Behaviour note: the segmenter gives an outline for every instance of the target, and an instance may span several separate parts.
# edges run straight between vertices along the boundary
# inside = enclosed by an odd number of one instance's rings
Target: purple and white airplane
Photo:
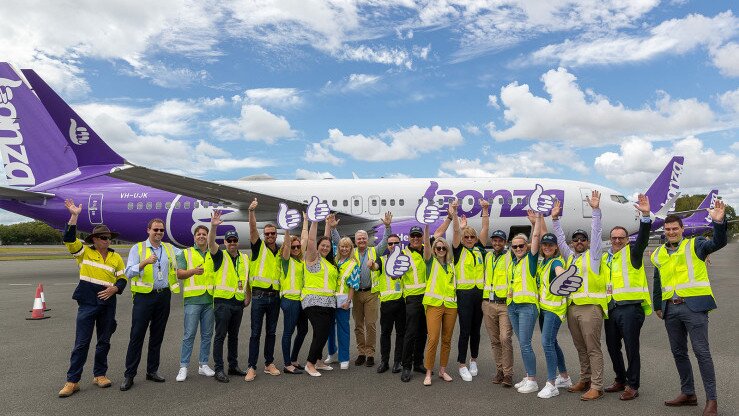
[[[680,216],[690,214],[689,216],[682,218],[683,225],[685,230],[684,235],[687,237],[697,235],[701,235],[712,230],[712,220],[708,214],[708,210],[714,207],[716,199],[720,197],[718,195],[718,190],[715,189],[710,191],[696,209],[677,212],[669,212],[668,214]],[[664,222],[664,218],[658,218],[654,220],[653,228],[653,232],[662,235]]]
[[[562,202],[562,225],[568,235],[578,229],[590,229],[591,208],[585,200],[594,188],[602,192],[601,205],[604,230],[620,224],[635,233],[639,222],[635,209],[620,192],[588,182],[555,179],[509,178],[352,179],[342,180],[242,180],[212,182],[158,171],[131,164],[115,152],[32,70],[17,70],[9,63],[0,63],[0,147],[8,186],[0,186],[0,208],[39,220],[61,229],[69,218],[63,201],[70,197],[85,208],[77,224],[80,230],[90,232],[95,225],[104,223],[118,232],[122,240],[137,241],[146,239],[146,224],[152,218],[159,217],[166,221],[166,240],[180,246],[193,244],[192,232],[197,225],[209,223],[211,212],[216,207],[224,212],[224,225],[219,228],[219,234],[236,228],[244,245],[248,240],[248,204],[258,197],[257,219],[260,223],[275,222],[280,203],[286,203],[290,208],[304,210],[314,195],[327,203],[340,219],[340,232],[352,233],[360,228],[382,232],[380,219],[386,210],[394,213],[393,229],[406,242],[409,228],[417,224],[416,210],[423,200],[429,201],[445,213],[451,199],[460,198],[459,214],[467,216],[470,225],[479,229],[481,220],[479,199],[484,198],[491,202],[491,229],[503,229],[511,235],[531,230],[525,213],[528,208],[545,211],[551,207],[545,203],[555,197]],[[684,158],[675,156],[648,191],[655,213],[671,204],[679,188],[678,179]]]

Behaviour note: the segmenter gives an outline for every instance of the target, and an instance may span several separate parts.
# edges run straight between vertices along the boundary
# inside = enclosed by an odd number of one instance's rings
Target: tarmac
[[[0,261],[0,355],[4,369],[0,391],[1,413],[10,415],[93,414],[105,415],[138,414],[176,415],[256,413],[275,415],[364,415],[395,414],[456,415],[489,414],[512,415],[701,415],[705,395],[695,359],[691,352],[699,407],[666,408],[662,401],[674,398],[680,391],[680,384],[663,323],[654,315],[647,318],[641,333],[641,386],[637,400],[622,402],[615,393],[593,402],[581,402],[578,395],[560,388],[560,395],[551,399],[538,399],[535,394],[521,394],[491,383],[495,370],[488,336],[483,325],[479,361],[479,375],[471,382],[462,381],[455,368],[457,330],[453,339],[449,371],[455,381],[446,383],[435,376],[431,387],[422,386],[423,375],[415,373],[410,383],[402,383],[398,374],[377,374],[375,369],[351,365],[349,370],[324,371],[322,377],[284,374],[276,377],[262,373],[264,362],[260,356],[257,380],[248,383],[233,375],[227,385],[197,374],[198,333],[186,382],[176,382],[183,329],[183,309],[181,296],[173,296],[171,312],[161,354],[160,375],[167,377],[164,384],[145,380],[145,349],[135,384],[129,392],[120,392],[131,319],[131,297],[128,288],[118,299],[117,319],[118,328],[112,339],[108,375],[114,383],[112,388],[102,389],[91,384],[94,339],[80,385],[81,391],[68,398],[58,398],[57,393],[64,383],[74,339],[77,304],[71,299],[78,277],[76,263],[71,258],[64,260]],[[717,377],[719,410],[722,415],[739,415],[739,328],[735,306],[739,297],[739,244],[733,243],[710,256],[709,274],[719,309],[710,313],[710,341]],[[562,325],[558,338],[573,380],[577,382],[579,369],[577,357],[567,326]],[[37,283],[44,283],[49,320],[27,321]],[[245,308],[240,335],[239,364],[245,369],[250,329],[249,308]],[[538,382],[543,387],[546,371],[539,330],[535,330],[533,345],[537,356]],[[517,341],[514,340],[515,381],[524,375]],[[280,341],[283,324],[279,321],[274,363],[282,369]],[[603,338],[606,386],[614,377]],[[309,332],[300,354],[301,360],[305,359],[311,336]],[[356,359],[356,349],[352,330],[351,356]],[[652,269],[647,260],[647,272],[651,283]],[[377,353],[379,359],[379,321]]]

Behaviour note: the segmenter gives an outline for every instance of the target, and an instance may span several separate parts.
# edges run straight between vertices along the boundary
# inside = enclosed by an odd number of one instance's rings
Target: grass
[[[42,260],[65,259],[72,258],[64,245],[55,245],[53,246],[0,246],[0,261],[35,260]],[[111,247],[119,253],[127,253],[131,246],[129,245],[115,245]]]

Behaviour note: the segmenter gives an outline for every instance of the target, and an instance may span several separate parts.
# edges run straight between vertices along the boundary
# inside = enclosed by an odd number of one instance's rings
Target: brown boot
[[[703,416],[717,416],[717,400],[706,400],[706,405],[703,412]]]
[[[585,381],[579,380],[576,384],[572,386],[567,389],[568,392],[584,392],[589,390],[591,385],[590,381]]]
[[[625,389],[625,384],[615,380],[613,384],[610,386],[605,388],[604,391],[608,393],[618,392],[626,390]]]
[[[112,384],[111,380],[109,379],[104,375],[102,376],[97,376],[93,378],[93,384],[97,385],[98,387],[105,388],[110,387]]]
[[[664,402],[665,405],[670,407],[693,406],[697,406],[697,395],[687,395],[682,393],[674,399],[669,401]]]
[[[620,396],[619,399],[623,401],[633,400],[639,396],[638,390],[634,389],[633,389],[629,386],[627,386],[624,391]]]
[[[503,380],[504,376],[504,375],[503,371],[499,370],[498,370],[492,381],[493,384],[501,384]]]
[[[590,388],[585,394],[584,394],[579,398],[583,401],[589,401],[596,400],[600,398],[604,395],[603,391]]]
[[[67,382],[66,382],[63,388],[59,391],[58,396],[61,397],[68,397],[80,390],[79,385],[79,383]]]
[[[513,382],[512,375],[504,375],[502,382],[503,387],[508,388],[509,388],[513,386]]]

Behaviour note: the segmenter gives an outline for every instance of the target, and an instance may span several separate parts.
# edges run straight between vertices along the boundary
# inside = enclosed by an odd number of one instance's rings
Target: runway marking
[[[8,284],[11,286],[32,286],[32,284],[28,283],[24,283],[20,284]]]

